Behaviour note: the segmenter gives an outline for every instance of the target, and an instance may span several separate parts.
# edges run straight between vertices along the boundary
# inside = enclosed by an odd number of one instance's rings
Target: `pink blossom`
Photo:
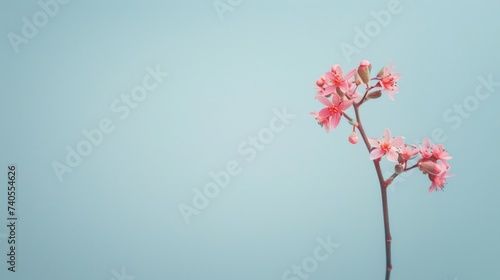
[[[451,159],[452,157],[447,153],[442,144],[437,144],[439,145],[433,145],[432,148],[432,154],[436,159],[442,161],[446,166],[450,166],[449,165],[447,162],[447,160]]]
[[[337,93],[337,88],[341,90],[341,91],[345,93],[349,90],[350,85],[353,81],[352,80],[357,70],[356,69],[352,70],[343,76],[342,68],[338,65],[333,65],[330,71],[325,74],[324,77],[326,83],[323,86],[322,96],[328,96],[333,93]]]
[[[449,174],[450,166],[447,161],[452,158],[445,150],[442,144],[435,145],[431,144],[430,140],[427,138],[424,139],[420,149],[421,158],[417,164],[420,170],[422,170],[424,174],[428,174],[431,181],[431,185],[428,191],[434,191],[443,189],[446,182],[446,178],[453,176]]]
[[[318,113],[314,112],[311,112],[310,115],[312,115],[317,121],[320,126],[324,127],[326,132],[329,132],[329,127],[328,122],[329,124],[329,120],[328,118],[324,118],[320,117]]]
[[[399,92],[398,85],[397,87],[397,82],[399,79],[401,75],[400,73],[393,73],[392,71],[394,67],[393,68],[392,63],[390,67],[387,66],[382,69],[381,73],[379,73],[378,78],[380,79],[378,83],[377,82],[377,86],[382,87],[388,94],[390,99],[394,101],[394,97],[393,94]]]
[[[318,96],[316,97],[323,105],[328,106],[319,111],[318,115],[322,120],[326,119],[328,120],[327,125],[329,128],[334,129],[337,127],[343,114],[343,111],[347,109],[351,106],[353,102],[352,100],[342,101],[337,94],[332,94],[332,102],[327,98],[323,96]]]
[[[402,147],[404,140],[403,138],[399,136],[394,138],[391,137],[391,133],[389,129],[385,129],[383,136],[381,140],[374,138],[370,138],[369,140],[372,150],[370,153],[370,159],[373,160],[378,159],[386,155],[389,160],[394,162],[398,162],[398,150]]]
[[[452,159],[452,156],[448,154],[448,153],[444,148],[443,144],[432,145],[429,139],[425,138],[423,141],[420,151],[422,158],[433,158],[437,160],[440,160],[447,165],[448,165],[447,160]]]
[[[414,145],[403,145],[403,146],[399,151],[400,160],[401,163],[405,162],[409,160],[419,153],[419,151],[420,151],[418,147]]]
[[[429,188],[429,192],[441,190],[445,187],[444,186],[447,182],[446,183],[446,178],[453,176],[446,173],[444,173],[440,175],[436,175],[430,174],[428,175],[431,182],[431,186]]]
[[[429,139],[427,138],[426,137],[423,141],[421,146],[420,151],[422,158],[428,158],[432,157],[433,153],[432,150],[432,146]]]

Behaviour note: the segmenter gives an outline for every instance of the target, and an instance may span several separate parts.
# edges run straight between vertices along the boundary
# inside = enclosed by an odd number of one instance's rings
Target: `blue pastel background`
[[[323,107],[314,98],[314,81],[336,63],[348,70],[355,68],[361,59],[369,59],[376,71],[391,61],[402,74],[395,103],[386,96],[361,108],[367,133],[378,138],[386,127],[410,141],[419,141],[439,128],[445,136],[438,137],[452,155],[452,174],[444,192],[428,193],[429,180],[417,172],[396,182],[388,191],[393,243],[393,279],[461,280],[500,279],[500,192],[497,181],[498,134],[497,127],[500,85],[498,28],[500,3],[492,1],[262,1],[258,0],[182,1],[77,1],[57,2],[58,11],[27,42],[14,47],[8,34],[22,35],[23,17],[30,21],[47,1],[1,1],[0,6],[0,111],[0,228],[0,279],[91,279],[142,280],[165,279],[306,279],[284,273],[312,256],[320,238],[329,238],[340,246],[306,276],[310,279],[383,279],[385,260],[381,202],[374,169],[363,146],[348,144],[349,126],[345,122],[327,135],[308,114]],[[230,161],[238,162],[241,172],[187,224],[178,208],[182,204],[193,206],[194,188],[201,189],[212,180],[209,173],[223,170]],[[60,182],[53,169],[54,162],[65,163],[66,146],[75,147],[84,137],[81,130],[95,130],[106,117],[116,127]],[[7,272],[7,166],[13,162],[17,167],[17,273]],[[142,83],[149,67],[170,73],[124,120],[110,108],[111,104]],[[269,126],[277,109],[295,115],[250,162],[237,148]],[[340,46],[355,46],[356,27],[364,31],[387,6],[398,9],[380,30],[372,29],[368,44],[347,57]],[[485,99],[474,97],[482,77],[496,82]],[[465,104],[470,110],[461,115],[454,110]]]

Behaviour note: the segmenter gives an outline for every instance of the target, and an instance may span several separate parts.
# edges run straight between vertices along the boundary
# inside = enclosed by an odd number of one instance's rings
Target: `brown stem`
[[[380,159],[375,159],[377,160],[373,160],[376,171],[378,178],[381,191],[382,199],[383,210],[384,224],[385,237],[386,259],[386,273],[385,280],[390,280],[390,274],[392,269],[391,258],[391,244],[392,238],[390,232],[389,218],[388,211],[388,203],[387,199],[386,184],[384,180],[380,165]],[[372,148],[369,142],[360,119],[359,112],[359,106],[361,105],[361,101],[360,104],[354,104],[354,108],[358,125],[358,129],[367,148],[369,153]]]
[[[367,149],[370,154],[371,149],[372,149],[365,132],[362,124],[360,120],[359,111],[359,104],[354,104],[354,107],[353,105],[355,112],[356,120],[358,124],[358,126],[357,127],[367,148]]]
[[[371,87],[367,85],[366,91],[365,92],[362,98],[358,103],[358,105],[357,103],[358,107],[364,103],[366,100],[367,102],[367,95],[371,89],[375,88],[375,86],[371,86]]]
[[[385,279],[388,280],[390,279],[390,274],[392,269],[391,258],[391,243],[392,239],[390,231],[387,195],[386,187],[380,166],[380,159],[373,160],[379,181],[381,191],[382,199],[383,210],[384,224],[385,237],[386,257],[386,275]]]
[[[417,167],[418,165],[419,164],[414,164],[414,165],[408,168],[405,168],[404,171],[407,171]]]
[[[384,184],[386,188],[388,187],[399,174],[395,172],[389,177],[389,178],[385,180]]]

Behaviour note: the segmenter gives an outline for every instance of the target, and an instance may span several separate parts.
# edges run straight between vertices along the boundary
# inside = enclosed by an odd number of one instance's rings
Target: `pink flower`
[[[382,140],[374,138],[370,138],[369,141],[373,149],[370,153],[370,159],[373,160],[378,159],[385,155],[386,155],[389,160],[394,162],[398,162],[398,150],[402,147],[404,140],[403,138],[399,136],[394,138],[391,137],[391,133],[389,129],[385,129]]]
[[[352,82],[352,78],[353,78],[357,70],[356,69],[352,70],[343,76],[342,68],[338,65],[333,65],[330,71],[325,74],[324,77],[326,84],[323,85],[323,89],[322,96],[328,96],[333,93],[336,93],[338,87],[342,92],[346,93],[349,89]]]
[[[391,63],[390,67],[385,66],[379,74],[378,77],[380,79],[378,83],[377,82],[377,86],[382,87],[388,94],[390,99],[394,101],[394,97],[393,95],[394,93],[398,93],[399,89],[398,90],[397,82],[399,79],[401,75],[400,73],[393,73],[392,70],[394,68]]]
[[[325,128],[326,132],[329,132],[329,127],[328,122],[329,124],[329,120],[328,118],[324,118],[320,117],[318,113],[314,112],[311,112],[310,115],[312,115],[317,121],[319,125]]]
[[[422,143],[422,145],[420,149],[420,151],[422,158],[428,158],[432,157],[433,153],[432,150],[432,146],[429,139],[427,138],[425,138]]]
[[[429,178],[431,181],[431,185],[429,188],[429,192],[441,190],[445,187],[444,186],[447,182],[446,183],[446,178],[453,176],[446,173],[443,174],[439,175],[437,175],[429,174]]]
[[[447,161],[452,158],[445,150],[443,144],[433,145],[431,144],[430,140],[427,138],[423,140],[422,145],[420,149],[420,153],[422,157],[417,164],[420,170],[422,170],[424,174],[428,174],[431,181],[431,185],[428,191],[434,191],[443,189],[446,182],[446,178],[453,176],[449,174],[450,166]]]
[[[347,109],[351,106],[353,102],[352,100],[342,101],[337,94],[333,94],[332,102],[327,98],[323,96],[318,96],[316,97],[323,105],[328,106],[319,111],[318,116],[320,118],[323,120],[327,119],[326,125],[330,127],[328,128],[334,129],[337,127],[343,114],[343,111]]]
[[[441,144],[437,144],[439,145],[433,145],[432,148],[432,154],[436,159],[442,161],[446,166],[450,166],[449,165],[446,161],[452,158],[445,150],[443,145]]]
[[[403,145],[403,147],[399,150],[399,154],[401,162],[401,163],[406,162],[412,158],[420,152],[418,151],[420,151],[418,147],[414,145]]]
[[[432,145],[429,139],[425,138],[423,141],[420,151],[422,158],[431,158],[442,161],[444,164],[448,166],[447,160],[452,159],[452,156],[447,153],[442,144]]]

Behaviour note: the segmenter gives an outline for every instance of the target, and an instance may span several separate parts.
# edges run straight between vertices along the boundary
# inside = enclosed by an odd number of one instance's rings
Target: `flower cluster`
[[[398,89],[397,82],[400,76],[400,73],[393,73],[393,66],[382,68],[376,77],[370,79],[370,75],[371,65],[369,61],[363,59],[357,69],[353,69],[343,76],[343,69],[338,65],[333,65],[329,71],[319,78],[316,82],[316,99],[327,107],[317,112],[311,112],[311,114],[317,121],[328,133],[330,129],[335,129],[343,116],[350,121],[353,119],[343,112],[354,104],[360,105],[370,99],[375,99],[381,96],[381,90],[387,92],[389,97],[394,101],[394,93],[398,93]],[[366,85],[367,90],[364,96],[357,92],[358,86],[363,83]],[[376,81],[375,86],[369,86],[370,81]]]
[[[394,177],[413,168],[419,168],[423,173],[428,175],[431,182],[430,191],[442,190],[446,182],[446,178],[453,176],[449,174],[450,166],[447,161],[452,158],[441,144],[432,145],[428,139],[424,140],[421,146],[410,144],[405,144],[403,137],[392,137],[389,128],[384,131],[382,139],[370,138],[366,137],[364,130],[359,119],[359,107],[369,100],[379,98],[384,91],[393,102],[395,94],[399,92],[398,81],[402,74],[393,72],[394,68],[392,64],[381,69],[375,77],[370,77],[371,65],[369,61],[363,60],[356,69],[351,70],[344,75],[342,68],[338,65],[333,65],[330,70],[316,81],[316,99],[326,107],[310,114],[315,118],[319,125],[325,128],[326,132],[337,128],[342,118],[346,119],[353,128],[348,138],[350,143],[356,144],[359,139],[357,132],[361,133],[363,139],[369,151],[369,159],[374,160],[380,160],[384,155],[389,160],[396,163]],[[350,108],[355,108],[356,118],[350,116],[345,112]],[[365,93],[361,94],[356,92],[361,84],[365,84]],[[410,166],[409,162],[419,156],[418,162]]]
[[[428,176],[432,183],[428,191],[440,190],[443,188],[446,183],[446,178],[453,176],[449,174],[450,166],[447,161],[452,158],[444,148],[442,144],[434,145],[431,144],[429,139],[427,137],[423,142],[422,146],[420,149],[420,154],[422,157],[417,164],[419,168],[424,174],[428,174]]]
[[[395,174],[398,175],[411,169],[418,167],[424,174],[428,174],[431,184],[429,191],[443,190],[447,178],[453,176],[449,174],[450,166],[447,161],[452,158],[445,150],[442,144],[432,145],[427,137],[420,147],[413,144],[405,144],[403,137],[399,136],[393,138],[389,129],[385,129],[382,139],[369,138],[369,142],[372,148],[370,155],[370,160],[378,160],[385,156],[391,161],[396,163],[395,168]],[[419,157],[421,158],[413,165],[409,167],[409,161]]]

